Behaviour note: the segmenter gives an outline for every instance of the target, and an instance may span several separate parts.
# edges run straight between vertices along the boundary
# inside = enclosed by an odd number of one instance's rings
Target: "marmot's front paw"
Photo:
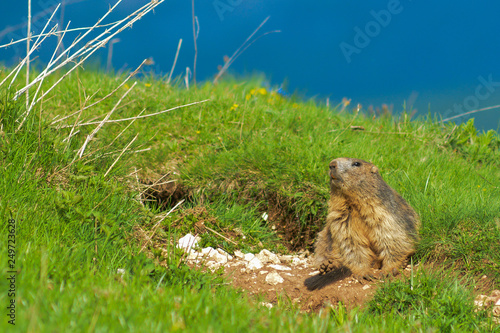
[[[319,274],[322,275],[326,274],[329,272],[334,270],[338,268],[338,267],[335,262],[336,261],[329,259],[331,260],[325,261],[319,266]]]

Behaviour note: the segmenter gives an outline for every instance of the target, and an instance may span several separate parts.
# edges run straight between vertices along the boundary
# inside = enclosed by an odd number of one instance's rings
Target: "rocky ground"
[[[210,247],[199,249],[196,237],[189,234],[179,240],[177,246],[184,249],[187,254],[187,262],[190,266],[210,269],[214,271],[223,267],[224,273],[232,283],[234,287],[247,291],[251,294],[263,296],[267,300],[261,304],[271,309],[281,297],[292,302],[305,312],[317,312],[321,309],[330,306],[335,306],[340,302],[349,309],[358,306],[363,306],[373,295],[380,281],[359,281],[352,277],[349,271],[339,271],[320,276],[319,271],[315,269],[308,252],[304,252],[294,255],[279,255],[265,249],[256,254],[235,251],[233,256],[221,249],[215,249]],[[491,307],[493,318],[500,323],[500,290],[494,290],[490,296],[480,295],[476,296],[475,304],[478,308],[485,307]],[[407,267],[404,273],[409,273],[411,267]]]
[[[224,267],[224,273],[228,276],[234,287],[245,290],[251,294],[259,294],[266,299],[265,306],[270,307],[277,303],[279,297],[284,297],[294,303],[305,312],[318,311],[326,306],[337,305],[340,301],[349,308],[362,305],[371,297],[375,290],[377,282],[364,281],[361,283],[352,277],[348,271],[334,272],[321,276],[313,266],[308,252],[304,252],[294,255],[281,255],[273,253],[265,249],[256,254],[235,251],[233,256],[220,249],[216,249],[209,247],[199,250],[195,250],[197,243],[196,238],[189,234],[179,240],[178,246],[187,250],[187,262],[190,266],[203,267],[214,270]]]

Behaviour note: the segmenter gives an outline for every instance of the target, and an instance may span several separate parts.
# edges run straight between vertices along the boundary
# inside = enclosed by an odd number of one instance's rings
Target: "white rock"
[[[292,259],[291,264],[292,266],[305,265],[307,264],[307,259],[303,259],[296,257]]]
[[[202,254],[204,255],[208,255],[210,256],[212,252],[213,252],[216,250],[211,247],[205,247],[207,248],[203,248],[201,251]]]
[[[370,285],[365,285],[365,287],[364,285],[362,289],[365,290],[369,289],[370,287]]]
[[[494,306],[492,310],[492,312],[493,316],[498,317],[500,317],[500,306]]]
[[[255,255],[251,253],[248,253],[244,255],[244,260],[248,261],[252,261],[250,260],[254,259]]]
[[[208,255],[211,259],[218,263],[223,264],[227,263],[228,259],[227,256],[225,256],[221,254],[216,251],[213,251],[208,254]]]
[[[262,275],[262,274],[266,274],[270,272],[269,271],[263,270],[262,270],[258,273]]]
[[[233,257],[222,249],[218,248],[217,251],[220,254],[226,257],[228,261],[229,260],[232,260],[233,258]]]
[[[265,280],[268,284],[272,285],[276,285],[283,282],[285,280],[276,272],[271,272],[266,276]]]
[[[312,276],[320,273],[318,272],[320,271],[314,271],[308,274],[311,276]]]
[[[221,263],[220,263],[213,261],[208,261],[206,264],[206,265],[212,272],[216,270],[221,267]]]
[[[264,263],[268,263],[270,262],[274,264],[278,264],[281,263],[281,262],[278,256],[275,254],[266,249],[261,250],[256,256],[257,257]]]
[[[252,260],[251,259],[247,265],[247,269],[252,270],[254,270],[262,268],[263,266],[262,262],[257,258],[255,256]]]
[[[272,264],[268,266],[277,270],[287,271],[292,269],[291,268],[286,266],[278,265],[277,265]]]
[[[244,259],[245,254],[239,250],[235,250],[237,251],[234,251],[234,255],[235,257],[240,259]]]
[[[177,247],[180,248],[184,249],[186,252],[190,252],[192,248],[194,248],[198,246],[198,243],[199,237],[196,237],[188,233],[188,234],[178,240],[178,244]]]
[[[261,302],[260,305],[267,307],[269,309],[271,309],[273,306],[273,304],[264,302]]]
[[[284,261],[292,261],[295,257],[292,255],[281,255],[279,256],[281,261],[283,262]]]
[[[482,307],[483,306],[485,302],[488,297],[489,296],[483,295],[478,295],[475,299],[474,301],[474,305],[478,307]]]
[[[196,260],[202,257],[203,256],[202,253],[198,252],[192,252],[188,255],[187,259],[188,261],[195,260]]]

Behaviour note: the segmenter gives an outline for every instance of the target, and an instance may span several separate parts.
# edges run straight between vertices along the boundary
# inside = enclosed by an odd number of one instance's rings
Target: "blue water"
[[[500,19],[500,2],[391,0],[387,1],[329,1],[319,0],[312,3],[293,0],[246,0],[196,0],[195,5],[199,23],[197,81],[211,79],[217,72],[217,66],[223,64],[223,56],[232,54],[266,17],[271,17],[258,34],[278,29],[282,32],[267,35],[258,40],[239,57],[230,68],[231,72],[240,74],[265,73],[273,85],[284,84],[286,90],[323,101],[329,98],[332,104],[345,97],[351,99],[353,105],[360,103],[365,110],[368,106],[379,107],[384,103],[394,106],[394,111],[401,111],[403,103],[418,110],[418,114],[439,113],[445,118],[476,109],[500,104]],[[194,53],[191,11],[191,1],[172,0],[161,4],[157,9],[119,36],[121,42],[114,44],[113,65],[115,69],[134,68],[145,58],[152,57],[155,62],[151,69],[158,73],[167,73],[171,68],[178,42],[181,37],[183,42],[175,74],[180,76],[188,67],[193,68]],[[64,22],[72,21],[71,27],[91,25],[106,11],[110,1],[87,0],[65,6]],[[24,28],[2,37],[1,29],[26,21],[27,3],[19,1],[2,4],[0,16],[0,44],[4,43],[16,36],[25,36]],[[476,126],[481,129],[500,129],[500,108],[474,114]],[[25,45],[0,50],[0,62],[13,62],[25,53]],[[127,14],[147,1],[125,0],[111,19]],[[33,1],[33,13],[38,12],[56,3],[51,0]],[[39,55],[41,60],[48,59],[50,50],[41,49]],[[37,32],[47,16],[36,24],[33,30]],[[106,49],[99,54],[105,66]],[[458,122],[470,117],[461,117]]]

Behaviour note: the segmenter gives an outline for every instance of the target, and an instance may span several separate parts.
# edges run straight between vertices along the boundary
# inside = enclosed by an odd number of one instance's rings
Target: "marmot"
[[[329,163],[330,184],[331,194],[325,228],[319,233],[315,246],[315,260],[321,274],[346,266],[358,280],[362,278],[369,279],[376,276],[396,275],[401,267],[407,263],[407,258],[413,254],[415,245],[418,239],[419,217],[403,198],[382,179],[376,166],[363,160],[350,158],[338,158]],[[381,269],[376,273],[372,274],[372,268]]]

